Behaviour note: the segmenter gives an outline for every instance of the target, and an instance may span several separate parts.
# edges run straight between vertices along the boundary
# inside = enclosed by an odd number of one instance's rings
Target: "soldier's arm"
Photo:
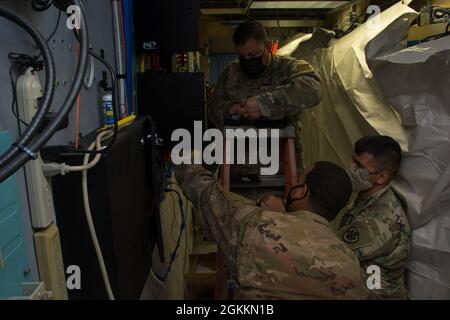
[[[397,240],[390,224],[378,218],[369,218],[361,217],[356,219],[349,224],[339,229],[337,233],[339,238],[353,251],[361,262],[368,261],[387,254],[393,250],[396,244]]]
[[[273,91],[262,94],[257,97],[258,103],[261,113],[265,118],[275,120],[280,119],[298,114],[303,110],[318,105],[321,99],[321,82],[320,77],[307,62],[300,60],[292,60],[287,66],[290,82],[284,85],[276,88]]]
[[[224,118],[229,116],[229,108],[234,102],[229,100],[230,99],[226,91],[226,85],[228,81],[229,71],[228,67],[221,75],[211,97],[207,100],[207,111],[209,119],[217,128],[223,128]]]
[[[236,263],[237,250],[244,235],[246,227],[251,219],[257,218],[262,209],[247,199],[225,192],[213,174],[205,169],[200,165],[181,165],[175,167],[175,175],[178,182],[186,196],[191,200],[200,213],[202,220],[224,254],[226,259],[228,268],[233,269]]]

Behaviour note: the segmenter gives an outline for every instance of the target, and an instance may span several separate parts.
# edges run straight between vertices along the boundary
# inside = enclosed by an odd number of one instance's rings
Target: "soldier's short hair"
[[[355,147],[355,155],[361,155],[365,153],[372,155],[375,160],[379,163],[380,170],[389,170],[394,176],[399,170],[401,165],[402,157],[402,153],[401,148],[398,142],[391,137],[387,136],[379,135],[381,136],[368,136],[363,138],[356,142]]]
[[[248,40],[253,39],[259,42],[264,42],[268,41],[268,36],[266,30],[260,22],[249,20],[239,25],[236,30],[233,37],[234,44],[238,46],[244,45]]]
[[[309,200],[314,210],[319,214],[326,217],[329,220],[333,220],[337,215],[347,204],[352,193],[352,184],[348,175],[344,169],[337,165],[330,162],[321,161],[316,163],[311,171],[306,175],[305,184],[307,185],[309,192]]]

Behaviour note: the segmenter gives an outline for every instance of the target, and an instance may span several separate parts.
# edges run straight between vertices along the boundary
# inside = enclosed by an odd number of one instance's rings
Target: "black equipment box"
[[[170,53],[199,51],[198,27],[199,5],[199,0],[133,0],[136,50],[139,53]]]
[[[145,138],[149,137],[148,120],[139,119],[119,132],[115,143],[110,151],[102,157],[98,165],[88,171],[88,184],[91,209],[94,223],[113,291],[116,299],[129,300],[139,299],[150,271],[152,263],[152,253],[158,238],[159,213],[154,210],[160,206],[151,202],[155,179],[149,154],[150,150]],[[60,230],[63,257],[65,268],[72,265],[80,266],[81,271],[81,290],[69,290],[69,299],[86,300],[108,299],[85,217],[82,196],[81,173],[71,173],[65,176],[56,176],[52,180],[57,223]],[[58,162],[73,165],[81,165],[84,156],[59,156]],[[95,132],[82,140],[83,147],[87,147],[95,138]]]
[[[173,146],[171,139],[172,133],[177,129],[188,129],[193,135],[194,121],[201,121],[206,125],[205,84],[204,73],[159,73],[147,72],[138,74],[138,84],[139,88],[138,95],[138,112],[140,116],[151,116],[157,124],[156,129],[158,137],[164,139],[164,145],[168,147]]]

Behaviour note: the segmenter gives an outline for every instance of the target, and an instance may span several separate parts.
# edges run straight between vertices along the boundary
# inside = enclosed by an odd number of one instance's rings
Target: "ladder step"
[[[231,181],[231,189],[235,189],[262,188],[284,188],[286,184],[285,179],[283,175],[276,175],[274,176],[260,176],[258,181],[250,180],[252,181],[247,181],[245,177],[240,181]]]

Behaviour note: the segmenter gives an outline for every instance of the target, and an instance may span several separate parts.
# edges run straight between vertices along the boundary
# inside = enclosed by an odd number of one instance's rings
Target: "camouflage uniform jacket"
[[[228,116],[228,110],[231,105],[241,102],[251,97],[257,97],[260,110],[264,118],[272,120],[276,120],[286,118],[291,118],[299,113],[304,109],[312,107],[318,104],[321,98],[321,88],[319,76],[306,61],[274,55],[273,56],[270,64],[264,73],[259,77],[255,79],[251,79],[246,76],[241,69],[238,61],[233,63],[227,68],[223,72],[218,82],[213,94],[208,101],[208,116],[212,123],[218,128],[223,128],[224,117]]]
[[[358,194],[354,194],[349,204],[339,215],[333,223],[339,237],[355,252],[361,263],[362,273],[368,277],[367,268],[372,265],[379,266],[381,273],[381,289],[375,289],[370,291],[371,298],[380,299],[407,299],[407,292],[405,288],[404,273],[409,255],[411,238],[411,230],[404,210],[399,200],[389,185],[367,199],[359,199]]]
[[[175,168],[176,177],[184,192],[197,208],[200,217],[224,254],[227,266],[239,288],[234,298],[243,299],[366,299],[367,292],[363,285],[358,260],[349,248],[337,238],[328,221],[312,212],[304,211],[287,214],[266,211],[251,201],[235,194],[225,192],[212,174],[199,165],[182,165]]]

